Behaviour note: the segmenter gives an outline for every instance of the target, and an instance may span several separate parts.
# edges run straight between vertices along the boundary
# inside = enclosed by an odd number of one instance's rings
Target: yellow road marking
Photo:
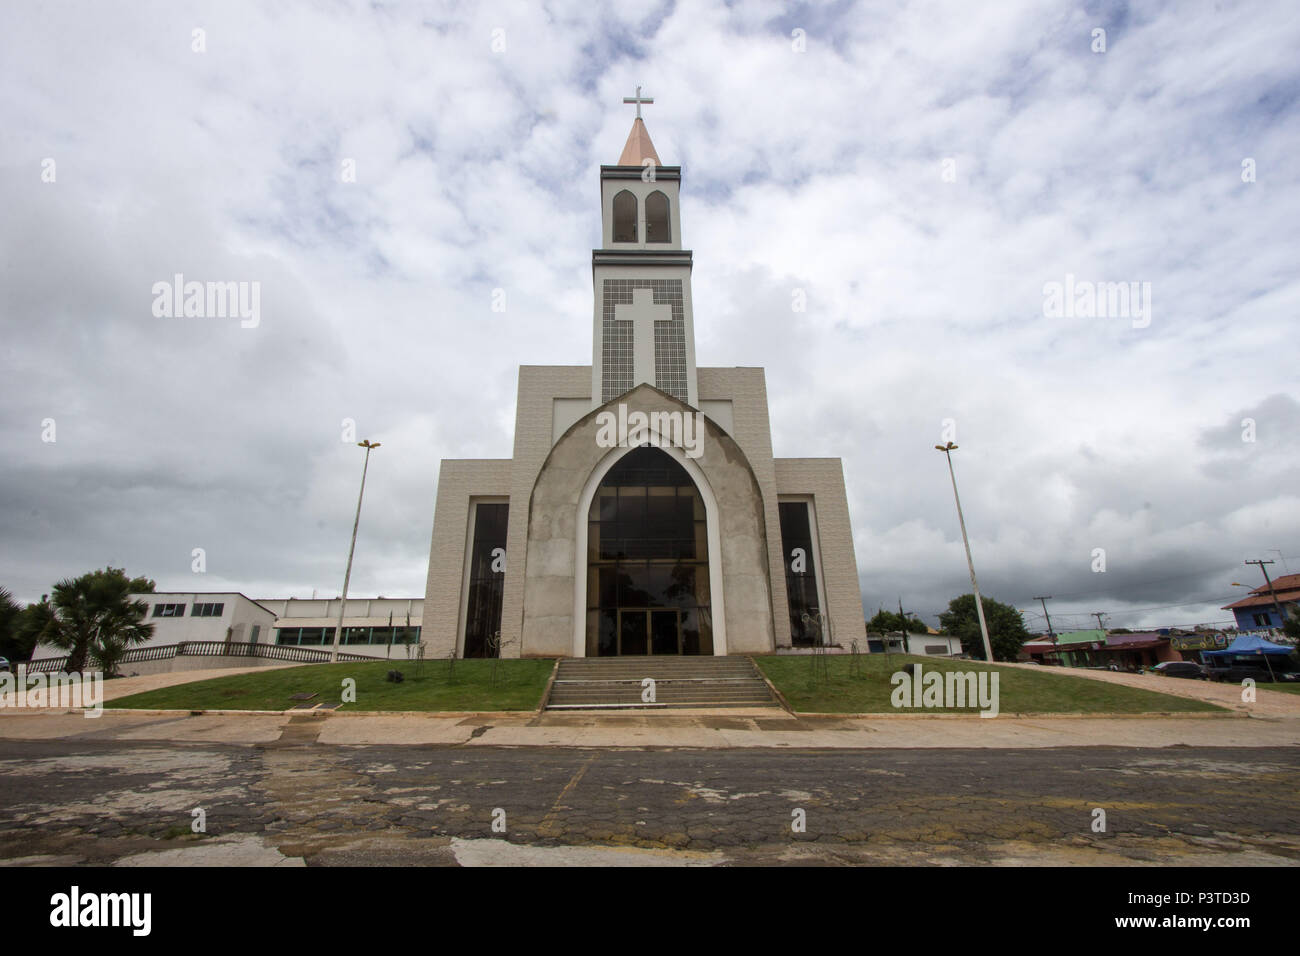
[[[575,773],[558,795],[550,811],[539,826],[538,830],[539,834],[546,835],[554,826],[554,822],[560,811],[562,801],[576,786],[596,758],[597,754],[592,754]]]

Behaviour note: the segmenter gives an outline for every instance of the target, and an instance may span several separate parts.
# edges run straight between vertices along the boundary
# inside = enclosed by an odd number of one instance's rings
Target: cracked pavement
[[[1300,857],[1300,751],[1293,747],[1040,747],[1032,749],[763,749],[515,747],[484,744],[342,745],[319,740],[331,719],[297,717],[248,744],[193,740],[55,738],[0,741],[0,863],[119,865],[447,865],[1004,864],[1295,865]],[[192,809],[206,813],[206,834],[191,833]],[[1093,832],[1095,808],[1106,811],[1106,831]],[[802,811],[807,830],[795,832],[796,811]]]

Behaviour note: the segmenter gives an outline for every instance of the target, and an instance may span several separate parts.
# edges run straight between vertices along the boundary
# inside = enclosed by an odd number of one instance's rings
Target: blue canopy
[[[1248,634],[1238,637],[1228,648],[1221,650],[1204,652],[1203,656],[1214,657],[1247,654],[1270,654],[1287,655],[1296,649],[1290,646],[1276,644],[1255,635]]]

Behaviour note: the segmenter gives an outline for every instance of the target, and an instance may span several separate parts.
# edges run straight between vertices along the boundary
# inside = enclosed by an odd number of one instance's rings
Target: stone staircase
[[[546,706],[549,711],[571,710],[656,709],[675,707],[772,706],[777,703],[749,657],[719,657],[637,656],[631,657],[562,660]],[[643,681],[646,677],[654,680],[655,699],[653,703],[643,701]]]

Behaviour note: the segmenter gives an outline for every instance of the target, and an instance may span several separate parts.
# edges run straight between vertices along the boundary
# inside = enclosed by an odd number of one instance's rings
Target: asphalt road
[[[0,741],[0,862],[19,865],[47,863],[348,865],[594,863],[601,864],[1120,864],[1295,865],[1300,859],[1300,751],[1295,748],[1057,748],[1026,750],[636,750],[431,746],[341,746],[316,744],[320,722],[290,723],[279,741],[259,746],[133,741]],[[203,809],[206,834],[192,833],[195,808]]]

